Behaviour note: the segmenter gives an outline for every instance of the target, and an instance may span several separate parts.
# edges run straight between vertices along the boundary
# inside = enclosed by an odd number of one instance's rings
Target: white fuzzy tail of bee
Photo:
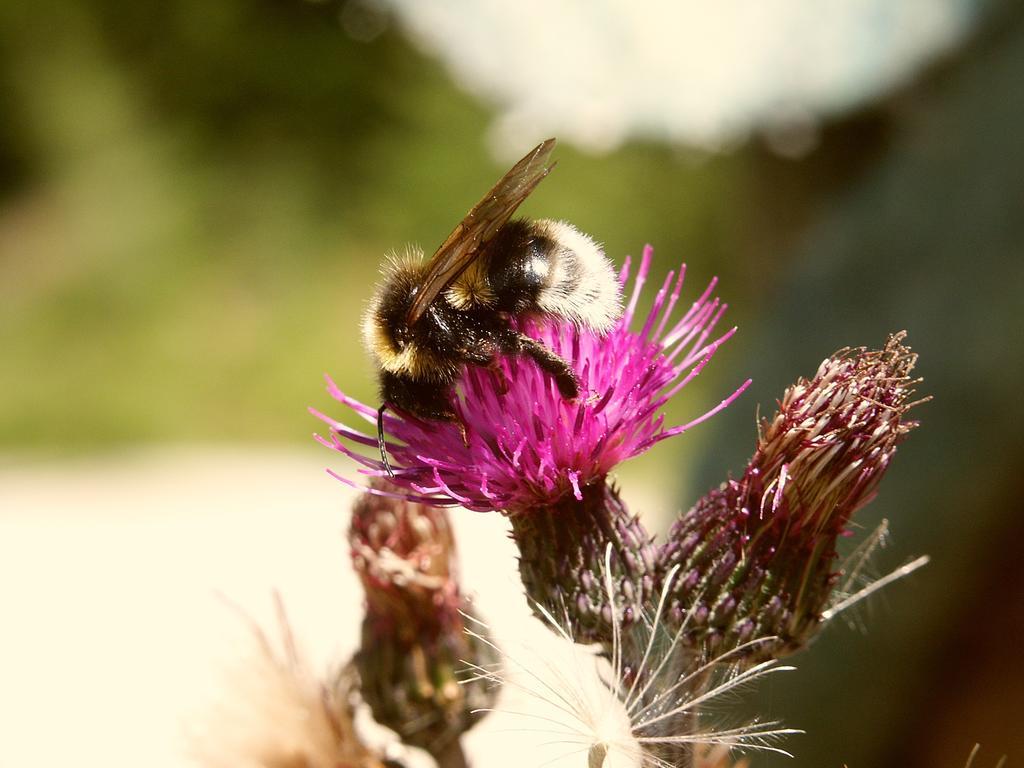
[[[567,222],[545,219],[534,222],[535,230],[557,244],[557,258],[552,258],[552,269],[547,286],[542,289],[537,298],[537,306],[545,312],[565,318],[580,326],[602,333],[609,332],[622,315],[621,285],[612,265],[597,242]]]
[[[776,743],[786,736],[803,732],[781,726],[776,722],[724,723],[718,713],[726,697],[770,674],[795,669],[769,661],[744,669],[733,663],[759,644],[772,643],[775,637],[749,641],[710,661],[696,660],[680,642],[693,616],[688,616],[674,636],[666,629],[661,617],[677,572],[673,570],[666,579],[656,607],[627,628],[613,607],[613,641],[609,659],[598,646],[576,645],[568,617],[560,620],[542,606],[536,606],[552,632],[520,644],[513,650],[499,648],[482,633],[468,632],[497,650],[502,660],[492,668],[468,664],[470,678],[487,680],[504,687],[503,699],[493,711],[521,721],[520,738],[530,733],[543,739],[536,745],[548,753],[535,762],[538,766],[561,765],[581,766],[585,758],[588,768],[673,768],[659,753],[692,745],[695,755],[706,754],[708,746],[772,751],[790,755]],[[609,549],[606,553],[604,582],[610,606],[615,606]],[[638,662],[629,663],[623,657],[626,646],[643,654]]]

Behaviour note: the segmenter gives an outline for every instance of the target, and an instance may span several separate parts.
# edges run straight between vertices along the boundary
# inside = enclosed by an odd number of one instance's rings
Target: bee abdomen
[[[600,333],[609,331],[621,315],[621,287],[614,270],[600,245],[568,223],[551,220],[540,220],[533,223],[537,234],[550,241],[552,250],[549,260],[549,273],[536,298],[536,304],[541,311],[563,317],[575,323]]]

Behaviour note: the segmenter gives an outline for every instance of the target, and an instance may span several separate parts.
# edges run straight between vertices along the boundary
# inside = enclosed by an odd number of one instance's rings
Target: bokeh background
[[[738,334],[671,409],[677,420],[702,411],[749,375],[754,386],[723,415],[624,468],[625,492],[656,529],[743,463],[753,448],[755,412],[839,346],[882,344],[888,332],[907,328],[931,402],[916,412],[923,425],[900,451],[879,497],[859,519],[866,530],[889,518],[893,535],[878,572],[927,552],[932,565],[872,600],[853,627],[835,626],[797,660],[799,671],[760,690],[755,708],[809,733],[790,742],[798,766],[961,766],[975,741],[983,745],[976,766],[1024,759],[1024,583],[1020,571],[1024,348],[1020,319],[1024,264],[1024,4],[1010,0],[665,3],[434,3],[415,0],[178,0],[161,4],[92,1],[0,4],[0,616],[0,674],[0,734],[32,734],[8,765],[49,765],[35,741],[75,718],[46,706],[63,689],[85,703],[126,670],[188,664],[187,653],[162,630],[132,636],[139,623],[159,627],[183,580],[199,591],[195,557],[245,591],[246,573],[260,573],[259,590],[289,581],[289,566],[273,546],[299,548],[311,514],[336,541],[342,572],[346,497],[318,469],[339,459],[311,445],[307,405],[328,409],[323,372],[361,399],[374,400],[373,369],[359,344],[357,323],[384,254],[415,241],[430,251],[512,160],[545,136],[558,135],[558,167],[522,208],[527,215],[566,218],[601,240],[616,262],[651,243],[664,270],[686,260],[693,292],[716,274]],[[78,764],[118,764],[122,752],[96,737]],[[113,628],[133,638],[131,666],[118,667],[120,653]],[[356,616],[333,616],[330,626],[351,635]],[[136,685],[130,707],[144,714],[152,703]],[[330,567],[308,579],[331,580]]]

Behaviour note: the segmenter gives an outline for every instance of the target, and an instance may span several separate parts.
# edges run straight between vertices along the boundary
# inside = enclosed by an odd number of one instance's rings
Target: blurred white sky
[[[904,80],[966,33],[974,0],[720,0],[708,3],[697,0],[622,0],[550,2],[546,0],[376,0],[395,9],[404,26],[425,50],[440,56],[460,84],[500,110],[493,132],[499,151],[513,155],[542,136],[553,135],[594,151],[608,150],[634,136],[715,149],[727,146],[761,126],[771,135],[790,127],[800,139],[819,117],[851,109]]]

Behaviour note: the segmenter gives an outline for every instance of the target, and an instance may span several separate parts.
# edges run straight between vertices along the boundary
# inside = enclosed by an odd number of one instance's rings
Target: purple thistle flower
[[[478,511],[500,510],[512,516],[573,499],[583,501],[586,487],[601,483],[617,464],[699,424],[727,406],[747,388],[749,380],[713,408],[684,425],[666,427],[660,408],[699,374],[735,328],[709,342],[710,335],[727,307],[711,295],[717,282],[713,280],[679,320],[672,322],[686,270],[668,275],[639,331],[631,328],[653,253],[648,245],[643,254],[626,310],[617,326],[603,337],[564,321],[524,323],[522,329],[569,362],[580,383],[580,397],[570,402],[560,395],[553,380],[528,359],[506,358],[499,363],[509,384],[507,393],[493,371],[467,366],[454,406],[466,431],[465,440],[458,424],[422,420],[404,413],[385,414],[384,424],[394,483],[407,500],[440,506],[459,505]],[[321,443],[357,461],[363,474],[380,477],[388,473],[376,454],[376,437],[351,428],[311,408],[313,414],[329,425],[329,437],[316,436]],[[328,393],[374,425],[377,409],[348,397],[328,377]],[[619,276],[625,287],[631,270],[628,259]],[[333,471],[338,480],[357,487],[364,487]],[[371,493],[389,494],[370,487]]]

